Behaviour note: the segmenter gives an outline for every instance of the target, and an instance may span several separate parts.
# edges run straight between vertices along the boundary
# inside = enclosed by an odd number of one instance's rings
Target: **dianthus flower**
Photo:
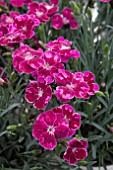
[[[33,1],[31,0],[18,0],[20,1],[16,0],[10,0],[10,4],[13,6],[21,7],[22,6],[25,4],[27,4]]]
[[[40,145],[44,147],[45,149],[52,150],[56,147],[57,143],[57,140],[63,139],[67,137],[68,132],[68,128],[67,125],[63,124],[62,123],[63,120],[61,118],[59,119],[55,113],[53,112],[55,111],[48,111],[41,113],[38,117],[34,123],[33,127],[32,134],[37,140],[39,140]]]
[[[78,140],[74,138],[75,139],[73,139],[68,142],[68,146],[65,152],[63,157],[70,165],[74,165],[75,164],[80,160],[82,160],[86,157],[87,157],[88,154],[86,149],[88,146],[88,142],[84,140]]]
[[[53,82],[54,80],[54,78],[56,74],[60,68],[63,69],[64,69],[64,65],[62,63],[61,65],[61,60],[60,56],[56,53],[52,51],[45,51],[43,57],[42,57],[44,60],[45,61],[43,65],[39,67],[40,68],[36,70],[38,71],[34,71],[32,74],[32,76],[38,80],[38,82],[43,83],[49,84]]]
[[[99,1],[106,2],[110,2],[112,0],[101,0]]]
[[[85,71],[83,74],[83,78],[86,83],[87,81],[88,87],[89,85],[89,90],[87,96],[88,99],[90,97],[88,96],[94,95],[95,91],[98,91],[99,89],[99,85],[96,83],[94,83],[95,79],[95,75],[93,74],[89,71]]]
[[[54,148],[57,144],[57,140],[62,140],[60,139],[68,138],[74,134],[76,129],[77,130],[80,126],[80,123],[81,117],[78,113],[74,112],[74,110],[70,105],[66,104],[59,107],[57,107],[53,109],[40,114],[36,120],[33,126],[33,128],[32,135],[38,140],[39,140],[40,145],[44,147],[44,148],[49,150],[53,150]]]
[[[67,70],[60,69],[57,71],[60,71],[56,74],[55,78],[56,76],[56,83],[61,85],[63,86],[60,86],[56,87],[56,90],[54,90],[54,93],[58,99],[62,102],[69,102],[73,97],[82,98],[86,98],[86,96],[89,90],[89,86],[88,86],[87,82],[86,82],[82,79],[81,78],[80,76],[79,78],[79,73],[75,73],[78,74],[79,79],[77,79],[77,74],[76,76],[72,73]]]
[[[59,121],[61,118],[63,124],[67,124],[67,125],[69,129],[68,128],[68,133],[67,137],[70,137],[74,135],[77,129],[81,128],[80,127],[81,116],[77,113],[74,111],[73,107],[68,104],[65,104],[59,107],[54,108],[52,111],[56,113],[59,118]]]
[[[27,45],[25,45],[23,44],[20,48],[16,49],[12,55],[13,59],[13,65],[14,69],[18,72],[23,72],[27,74],[29,74],[38,69],[39,67],[44,65],[44,60],[42,58],[38,58],[43,55],[43,52],[41,48],[40,48],[37,50],[35,50],[31,48]]]
[[[42,4],[44,3],[33,2],[29,4],[28,5],[28,10],[29,8],[28,14],[30,14],[31,16],[31,14],[35,15],[35,17],[39,20],[41,21],[39,22],[45,22],[49,21],[50,17],[49,18],[48,13],[47,4],[46,6],[44,5],[48,3]]]
[[[55,51],[56,52],[60,55],[61,59],[61,62],[65,62],[64,63],[68,61],[69,57],[70,58],[78,59],[80,56],[80,52],[74,49],[71,49],[72,42],[66,39],[63,39],[65,38],[61,36],[61,38],[60,36],[57,40],[51,41],[50,42],[46,44],[46,47],[50,49],[51,51]]]
[[[60,29],[64,26],[62,25],[66,25],[69,24],[71,29],[77,29],[78,27],[78,23],[75,18],[74,18],[72,14],[73,12],[73,10],[69,8],[65,8],[62,10],[62,14],[58,14],[58,13],[53,16],[52,19],[52,27],[56,29]]]
[[[27,102],[31,103],[35,103],[33,104],[34,108],[36,108],[40,110],[45,108],[50,100],[52,96],[52,91],[51,87],[42,83],[38,83],[37,81],[31,81],[28,85],[27,89],[26,90],[25,97]]]
[[[24,39],[31,38],[34,34],[34,27],[39,25],[40,23],[40,21],[39,20],[35,18],[35,15],[31,15],[23,14],[24,15],[20,15],[15,18],[15,21],[13,25],[14,29],[15,29],[19,32],[21,33],[20,35],[20,37],[22,33],[23,37],[24,35]]]
[[[87,71],[83,73],[80,72],[72,73],[66,70],[60,69],[59,69],[57,74],[55,75],[56,81],[56,83],[61,85],[63,86],[58,86],[54,92],[54,93],[58,99],[62,102],[68,102],[74,97],[79,98],[83,98],[87,99],[92,95],[94,95],[95,91],[98,91],[99,89],[99,88],[98,84],[94,83],[95,78],[93,74],[91,72]]]

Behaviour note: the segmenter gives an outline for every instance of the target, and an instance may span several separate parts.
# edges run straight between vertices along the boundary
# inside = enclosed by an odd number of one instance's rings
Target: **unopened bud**
[[[91,19],[92,17],[92,12],[90,7],[88,7],[87,12],[88,15]]]
[[[109,49],[109,48],[108,44],[106,44],[103,49],[106,54],[108,53]]]
[[[102,82],[101,85],[103,88],[106,86],[105,82]]]
[[[103,92],[99,91],[97,91],[96,90],[95,95],[100,96],[100,97],[105,96]]]
[[[113,127],[110,127],[110,132],[112,132],[113,134]]]
[[[12,72],[10,78],[11,83],[13,80],[15,80],[16,76],[16,73],[14,72]]]
[[[17,126],[16,125],[9,125],[7,128],[7,130],[13,131],[11,130],[15,131],[17,128]]]
[[[74,12],[78,13],[79,15],[80,13],[80,9],[73,0],[72,2],[71,0],[70,5]]]

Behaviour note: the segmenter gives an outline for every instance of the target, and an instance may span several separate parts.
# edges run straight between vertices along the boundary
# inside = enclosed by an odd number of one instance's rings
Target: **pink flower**
[[[68,128],[69,128],[68,131],[69,131],[67,136],[68,138],[74,135],[76,130],[80,128],[80,126],[81,116],[77,113],[74,111],[73,107],[68,104],[65,104],[59,107],[54,108],[52,111],[56,113],[59,118],[59,121],[61,118],[63,124],[67,124]]]
[[[10,0],[10,4],[13,6],[21,7],[22,6],[25,4],[27,4],[33,1],[31,0],[18,0],[20,1],[16,0]]]
[[[74,165],[75,164],[80,160],[82,160],[86,157],[87,157],[88,154],[86,149],[88,146],[88,142],[84,140],[78,140],[74,138],[75,139],[73,139],[68,142],[68,146],[65,152],[63,157],[70,165]]]
[[[52,18],[52,27],[56,29],[60,29],[64,26],[62,25],[66,25],[69,24],[71,29],[77,29],[78,27],[78,23],[75,18],[74,18],[72,14],[73,12],[73,10],[69,8],[65,8],[62,10],[62,14],[55,14]]]
[[[56,147],[57,143],[57,140],[59,140],[67,137],[68,132],[68,128],[67,125],[63,124],[62,123],[63,120],[61,118],[59,119],[54,111],[47,111],[43,113],[42,113],[39,115],[34,123],[33,127],[32,134],[37,140],[39,140],[40,145],[44,147],[44,148],[48,150],[52,150]]]
[[[31,48],[27,45],[25,45],[23,44],[20,48],[16,49],[12,55],[13,59],[13,63],[14,69],[18,72],[23,72],[27,74],[29,74],[38,69],[39,67],[44,65],[44,60],[42,58],[38,58],[43,55],[43,52],[41,48],[40,48],[37,50],[35,50]]]
[[[80,56],[80,52],[76,50],[72,49],[71,48],[72,42],[66,39],[63,39],[65,38],[61,36],[61,38],[60,36],[57,40],[51,41],[47,44],[46,43],[46,47],[53,51],[57,52],[60,56],[61,57],[61,61],[65,63],[66,62],[67,62],[69,58],[71,58],[78,59]]]
[[[110,2],[112,0],[101,0],[99,1],[106,2]]]
[[[95,92],[98,91],[99,91],[99,85],[95,83],[94,82],[95,78],[94,74],[93,74],[89,71],[85,71],[83,74],[84,81],[87,82],[88,86],[89,86],[89,90],[87,96],[89,99],[89,96],[94,95]]]
[[[50,17],[48,16],[48,12],[47,5],[46,7],[43,3],[33,2],[29,4],[28,5],[28,10],[29,8],[28,14],[30,14],[31,16],[31,14],[35,15],[36,18],[41,22],[45,22],[49,21]]]
[[[40,21],[39,20],[35,18],[35,15],[31,15],[23,14],[24,15],[20,15],[15,18],[15,22],[14,22],[13,26],[17,31],[21,33],[20,36],[21,36],[21,34],[23,35],[24,39],[31,38],[34,34],[34,27],[39,25],[40,23]]]
[[[40,110],[40,109],[44,109],[46,107],[52,96],[52,91],[51,87],[41,83],[39,83],[36,81],[31,81],[28,86],[26,90],[25,97],[27,102],[31,103],[35,103],[33,104],[34,108],[36,108]]]
[[[57,30],[61,29],[63,26],[64,25],[63,20],[61,15],[57,13],[58,14],[55,14],[52,18],[52,27],[56,29]]]
[[[38,71],[34,71],[32,74],[32,76],[38,80],[38,82],[43,83],[49,84],[53,82],[54,80],[54,78],[56,74],[57,73],[59,68],[64,69],[64,65],[62,63],[61,65],[61,60],[60,56],[56,53],[52,51],[45,51],[45,52],[42,58],[43,58],[45,62],[44,63],[43,65],[39,67],[40,68],[36,70]]]
[[[57,70],[60,71],[56,74],[55,78],[56,76],[56,83],[61,85],[63,86],[58,86],[54,92],[54,93],[58,99],[62,102],[69,102],[70,100],[71,99],[75,97],[80,98],[86,98],[86,96],[89,90],[89,86],[88,85],[80,76],[78,80],[76,77],[78,76],[75,77],[75,74],[72,73],[66,70],[61,69]]]

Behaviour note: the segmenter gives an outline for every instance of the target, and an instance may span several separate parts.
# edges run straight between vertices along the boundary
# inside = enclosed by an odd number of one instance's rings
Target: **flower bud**
[[[106,86],[105,82],[102,82],[101,85],[103,88]]]
[[[106,44],[103,49],[103,51],[107,54],[109,50],[109,48],[108,44]]]
[[[16,73],[14,72],[12,72],[10,78],[11,83],[13,80],[15,80],[16,76]]]
[[[91,20],[92,18],[92,12],[90,7],[88,7],[87,12],[88,15]]]
[[[112,132],[113,134],[113,127],[110,127],[110,132]]]
[[[96,95],[101,97],[104,96],[104,93],[100,91],[96,91],[95,94]]]
[[[73,0],[72,2],[71,0],[70,5],[74,12],[78,13],[79,15],[80,13],[80,9]]]
[[[14,131],[18,128],[17,127],[16,125],[9,125],[7,128],[7,130]]]

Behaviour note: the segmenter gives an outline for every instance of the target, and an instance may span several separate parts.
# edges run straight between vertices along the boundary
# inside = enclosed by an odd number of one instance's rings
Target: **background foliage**
[[[99,1],[85,1],[77,0],[76,3],[79,7],[75,9],[70,5],[69,1],[61,0],[59,8],[61,10],[65,6],[72,7],[75,13],[74,14],[79,23],[79,29],[75,30],[70,30],[70,28],[66,27],[58,31],[53,29],[49,23],[38,27],[35,31],[37,36],[42,42],[46,43],[63,35],[67,39],[73,41],[73,48],[77,48],[80,52],[81,56],[77,62],[72,59],[66,64],[66,68],[73,72],[89,70],[95,74],[96,78],[96,82],[100,85],[100,90],[104,93],[101,95],[98,94],[92,97],[88,100],[76,99],[71,100],[70,104],[82,115],[81,129],[77,133],[76,137],[83,137],[88,139],[89,145],[88,150],[89,156],[78,164],[79,166],[84,165],[91,170],[93,164],[105,167],[109,164],[113,164],[113,133],[109,130],[113,125],[113,54],[113,21],[112,23],[113,15],[113,10],[109,3],[102,3]],[[8,87],[4,87],[0,86],[0,170],[17,170],[21,169],[26,170],[37,170],[41,169],[46,170],[54,169],[55,170],[59,169],[60,170],[64,169],[69,170],[82,170],[82,168],[77,168],[74,166],[69,166],[65,161],[61,159],[64,149],[60,142],[54,151],[45,151],[31,135],[32,125],[40,111],[35,110],[30,104],[26,103],[24,96],[27,85],[31,77],[29,75],[21,74],[17,74],[12,67],[12,60],[11,55],[13,51],[8,47],[0,47],[0,66],[5,68],[4,70],[7,74],[9,81]],[[19,8],[13,7],[9,5],[9,8],[22,13],[26,12],[26,6]],[[97,7],[98,14],[96,20],[92,20],[95,14],[91,10]],[[25,43],[29,45],[34,48],[36,44],[31,40],[26,40]],[[46,110],[52,107],[52,103],[50,103]],[[9,1],[4,1],[8,4],[9,4]],[[5,11],[1,11],[2,15]]]

